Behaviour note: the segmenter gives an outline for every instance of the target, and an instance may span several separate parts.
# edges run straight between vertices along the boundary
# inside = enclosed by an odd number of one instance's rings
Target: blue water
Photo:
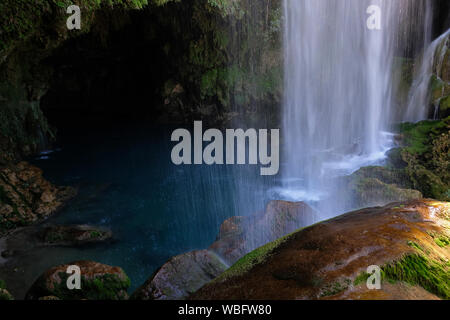
[[[57,224],[88,224],[110,228],[114,235],[114,242],[85,248],[44,248],[39,254],[39,264],[28,277],[35,277],[51,265],[85,259],[122,267],[129,276],[132,283],[130,292],[147,280],[154,272],[172,256],[193,250],[206,248],[215,240],[221,223],[227,218],[237,215],[248,215],[263,209],[270,198],[267,194],[276,177],[260,177],[258,166],[176,166],[171,163],[170,154],[174,144],[170,140],[171,128],[150,128],[146,126],[127,126],[102,128],[78,128],[61,132],[60,149],[32,161],[44,170],[45,177],[57,185],[71,185],[79,188],[78,196],[64,209],[48,221]]]

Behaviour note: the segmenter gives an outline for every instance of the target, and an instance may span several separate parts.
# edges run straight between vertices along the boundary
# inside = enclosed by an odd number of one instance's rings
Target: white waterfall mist
[[[450,29],[432,42],[430,46],[427,48],[422,56],[420,67],[416,72],[415,78],[409,94],[409,99],[407,109],[403,120],[413,122],[423,120],[427,118],[429,112],[428,107],[430,99],[430,84],[432,79],[433,65],[440,66],[443,62],[445,52],[447,48],[443,42],[443,41],[450,33]],[[434,117],[435,117],[438,110],[435,106]],[[438,105],[440,101],[436,101]]]
[[[393,107],[393,60],[398,51],[406,49],[404,43],[411,43],[411,37],[422,44],[428,41],[427,30],[431,17],[430,1],[419,0],[284,0],[285,97],[283,115],[283,137],[285,146],[283,176],[283,187],[279,192],[282,197],[289,200],[315,201],[323,199],[340,187],[330,178],[351,173],[361,167],[382,160],[385,153],[391,146],[392,135],[388,133]],[[366,23],[369,16],[367,10],[372,4],[381,7],[381,30],[369,30]],[[346,204],[328,201],[328,206],[323,208],[324,216],[337,214]]]

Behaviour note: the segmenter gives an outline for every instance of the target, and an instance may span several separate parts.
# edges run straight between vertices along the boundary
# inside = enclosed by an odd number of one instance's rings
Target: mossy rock
[[[400,169],[389,168],[378,166],[370,166],[366,167],[363,167],[351,175],[351,178],[357,180],[368,178],[375,178],[387,184],[393,184],[407,188],[411,187],[411,183],[408,176],[405,171],[406,170]],[[398,157],[401,157],[401,150],[395,149]],[[402,159],[395,159],[405,165],[407,164]]]
[[[439,118],[445,118],[450,116],[450,95],[441,100],[439,106]]]
[[[443,299],[450,300],[450,266],[448,262],[437,261],[437,260],[427,257],[423,254],[417,253],[415,254],[409,254],[398,260],[392,262],[382,267],[383,275],[383,279],[390,281],[402,281],[412,285],[418,285],[430,292],[435,294]]]
[[[436,121],[424,121],[416,123],[407,123],[400,125],[400,131],[403,136],[403,143],[406,145],[402,149],[401,153],[402,159],[407,165],[405,171],[412,183],[412,187],[420,191],[426,197],[442,200],[450,200],[450,194],[450,116],[444,119]]]
[[[448,233],[448,222],[442,218],[448,211],[449,203],[432,200],[415,200],[402,203],[395,203],[382,207],[368,208],[348,213],[303,229],[256,250],[245,256],[220,277],[203,287],[188,299],[195,300],[207,299],[228,300],[262,300],[281,299],[285,300],[326,299],[372,300],[377,299],[389,300],[398,299],[449,299],[450,269],[448,245],[443,246],[436,241]],[[380,266],[382,281],[380,290],[370,290],[366,285],[369,274],[362,272],[372,265]]]
[[[376,178],[363,178],[357,182],[354,191],[356,203],[360,207],[367,207],[381,205],[385,205],[392,202],[414,200],[423,198],[422,193],[416,190],[410,189],[402,189],[393,184],[388,184],[383,182]]]
[[[118,267],[114,267],[90,261],[80,261],[58,266],[50,269],[40,276],[32,286],[26,295],[26,299],[31,300],[37,300],[43,297],[52,296],[56,297],[62,300],[123,300],[128,299],[127,291],[130,285],[130,281],[128,277],[122,269]],[[70,275],[67,272],[68,267],[73,265],[78,266],[81,271],[81,289],[68,290],[67,286],[67,280]]]

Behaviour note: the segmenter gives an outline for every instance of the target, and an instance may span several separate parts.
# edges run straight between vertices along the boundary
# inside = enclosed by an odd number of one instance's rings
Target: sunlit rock
[[[335,218],[306,228],[251,252],[219,277],[192,295],[189,299],[260,299],[264,300],[279,299],[421,299],[450,299],[450,288],[448,279],[450,254],[450,203],[431,200],[418,200],[402,203],[396,203],[383,207],[369,208],[345,214]],[[378,266],[381,271],[381,290],[370,290],[367,285],[369,266]]]

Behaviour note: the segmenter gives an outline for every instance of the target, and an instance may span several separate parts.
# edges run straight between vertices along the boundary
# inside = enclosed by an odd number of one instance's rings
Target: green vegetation
[[[435,242],[439,247],[444,248],[449,245],[450,245],[450,237],[444,234],[433,232],[429,232],[428,234],[433,238]]]
[[[415,249],[420,251],[424,251],[422,247],[420,245],[413,241],[408,241],[407,245],[408,244],[411,247]]]
[[[405,142],[408,146],[404,149],[410,153],[418,155],[422,155],[430,150],[430,141],[434,138],[442,133],[446,129],[448,129],[450,118],[443,121],[423,121],[415,124],[411,123],[404,123],[400,125],[400,131],[405,137]]]
[[[447,262],[439,262],[418,253],[409,254],[398,260],[387,264],[381,267],[382,280],[392,283],[400,281],[413,285],[417,285],[422,287],[428,291],[444,299],[450,299],[450,264]],[[356,286],[366,282],[370,275],[364,271],[356,277],[353,283]]]
[[[414,285],[418,285],[430,292],[444,299],[450,299],[450,268],[449,263],[441,263],[428,258],[421,254],[409,254],[399,260],[386,265],[382,267],[383,273],[383,278],[387,280],[402,281]]]
[[[415,124],[405,123],[400,126],[400,132],[404,135],[404,139],[407,146],[403,149],[401,154],[403,161],[407,164],[405,171],[409,178],[414,188],[422,192],[423,196],[440,200],[449,201],[450,179],[450,117],[439,121],[423,121]]]
[[[408,241],[407,244],[417,252],[406,254],[401,258],[395,261],[388,263],[381,267],[381,272],[382,280],[392,283],[400,281],[413,285],[421,286],[428,291],[444,299],[450,299],[450,262],[444,260],[432,258],[428,249],[424,248],[414,241]],[[450,238],[444,235],[433,232],[428,233],[433,238],[439,247],[444,247],[450,244]],[[352,283],[356,286],[365,283],[370,275],[364,271],[356,277]]]
[[[333,296],[348,289],[350,286],[352,282],[350,279],[345,279],[341,281],[337,281],[329,285],[324,287],[321,292],[320,297],[326,297]]]
[[[241,275],[250,270],[254,266],[263,262],[273,253],[273,251],[290,238],[292,234],[283,237],[275,241],[269,243],[251,252],[239,260],[231,267],[221,275],[212,282],[220,281],[224,281],[229,278]]]
[[[83,290],[68,290],[66,283],[69,275],[60,271],[59,276],[61,280],[51,289],[47,287],[45,283],[40,284],[38,291],[39,296],[55,296],[63,300],[79,300],[83,299],[92,300],[122,300],[127,298],[127,290],[130,285],[130,280],[126,275],[124,280],[117,275],[113,274],[107,274],[97,275],[92,278],[93,279],[82,276],[81,281],[81,286]]]

